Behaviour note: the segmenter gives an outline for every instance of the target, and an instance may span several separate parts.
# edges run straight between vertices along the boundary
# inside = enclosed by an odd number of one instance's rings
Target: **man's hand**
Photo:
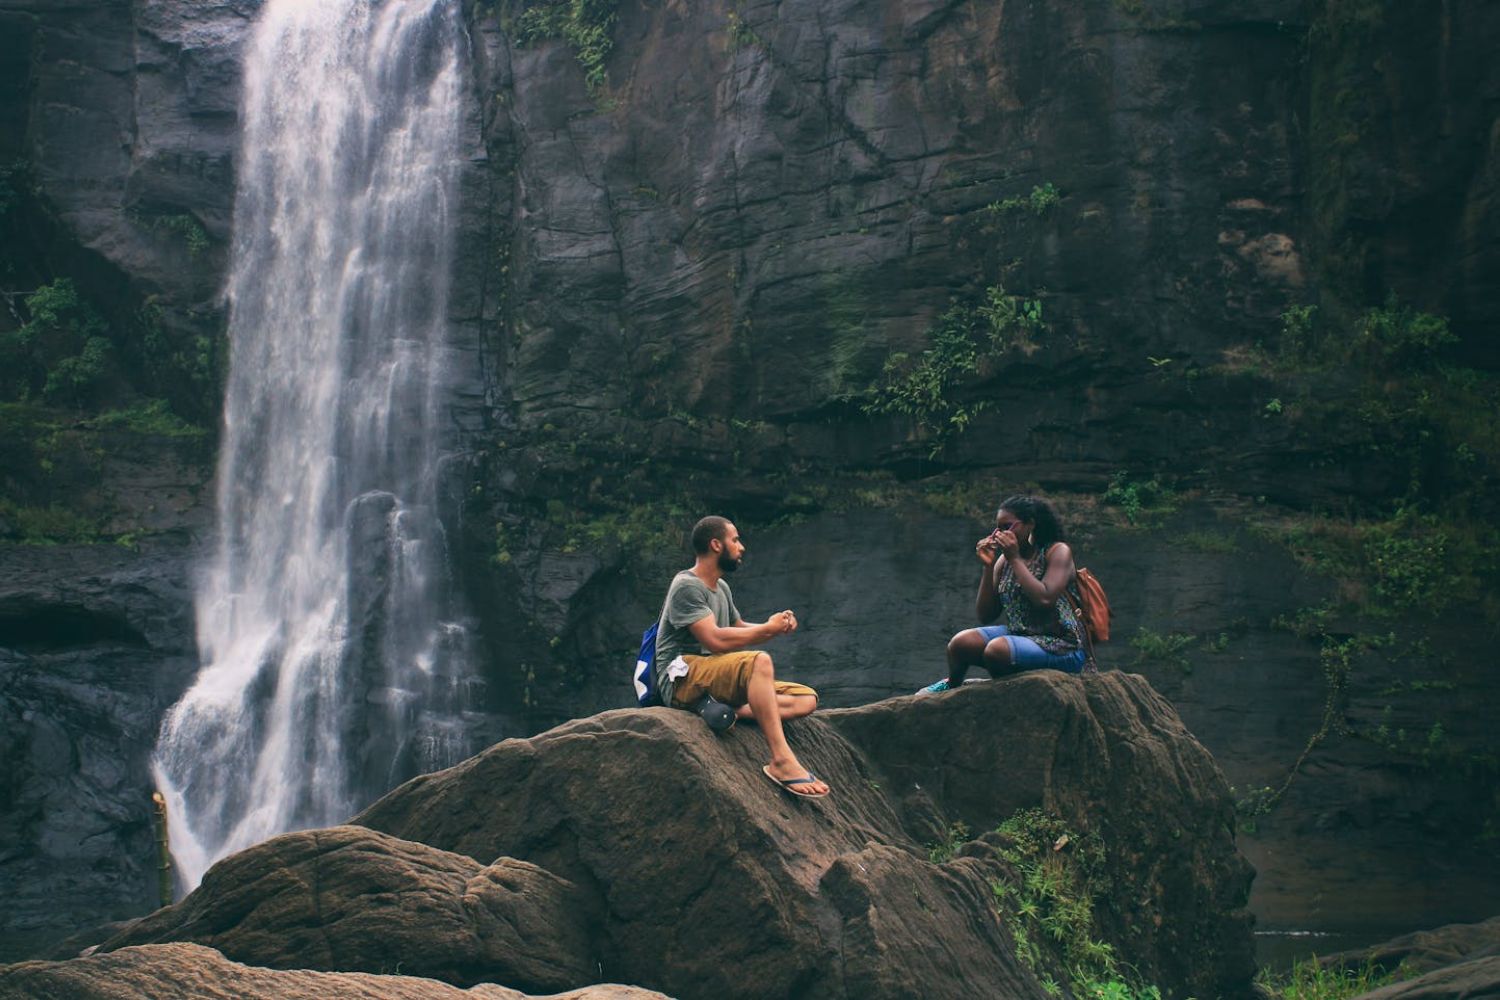
[[[786,634],[795,631],[798,626],[797,620],[795,614],[790,610],[785,610],[772,617],[771,622],[778,627],[779,634]]]

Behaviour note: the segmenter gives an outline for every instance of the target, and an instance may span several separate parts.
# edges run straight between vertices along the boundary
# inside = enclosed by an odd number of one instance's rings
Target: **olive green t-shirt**
[[[701,655],[705,652],[691,631],[691,625],[712,613],[718,627],[729,627],[741,620],[728,583],[722,578],[712,590],[688,568],[675,575],[669,588],[659,622],[653,677],[663,704],[671,705],[675,683],[667,676],[669,664],[680,654]]]

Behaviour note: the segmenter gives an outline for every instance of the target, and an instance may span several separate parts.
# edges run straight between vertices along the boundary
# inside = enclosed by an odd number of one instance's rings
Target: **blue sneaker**
[[[945,678],[918,690],[916,694],[920,695],[942,693],[953,689],[947,678]]]

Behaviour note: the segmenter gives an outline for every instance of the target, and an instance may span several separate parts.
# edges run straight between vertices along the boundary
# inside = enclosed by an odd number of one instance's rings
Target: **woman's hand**
[[[1019,555],[1019,542],[1013,530],[998,530],[991,536],[996,546],[1012,565],[1017,562]]]
[[[976,555],[987,568],[993,566],[997,561],[1000,551],[997,541],[998,532],[993,532],[976,543]]]

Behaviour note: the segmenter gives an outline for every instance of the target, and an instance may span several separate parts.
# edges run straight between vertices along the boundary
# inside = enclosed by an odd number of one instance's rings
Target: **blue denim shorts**
[[[1011,635],[1006,626],[981,626],[976,629],[988,641],[1005,636],[1010,643],[1013,664],[1024,669],[1050,668],[1068,673],[1081,673],[1086,660],[1086,652],[1081,648],[1070,653],[1055,654],[1045,651],[1033,640],[1027,637]]]

